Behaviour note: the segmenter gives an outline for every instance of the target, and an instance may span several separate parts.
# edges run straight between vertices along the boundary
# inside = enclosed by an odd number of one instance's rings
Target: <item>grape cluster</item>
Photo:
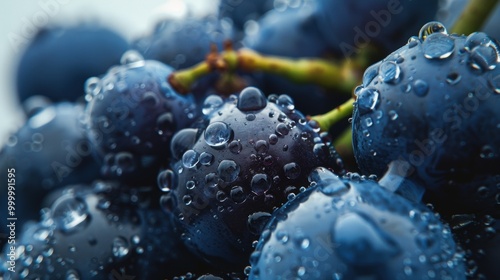
[[[497,279],[500,271],[496,262],[500,256],[500,114],[500,43],[485,33],[453,34],[437,21],[438,1],[357,1],[305,0],[221,1],[215,14],[199,18],[189,14],[183,18],[161,20],[150,34],[128,42],[122,36],[104,27],[86,26],[45,28],[39,31],[21,58],[17,73],[18,94],[26,115],[26,123],[8,138],[0,153],[1,178],[7,182],[7,170],[16,169],[16,242],[1,238],[0,279],[405,279]],[[0,212],[1,235],[7,229],[8,213]]]

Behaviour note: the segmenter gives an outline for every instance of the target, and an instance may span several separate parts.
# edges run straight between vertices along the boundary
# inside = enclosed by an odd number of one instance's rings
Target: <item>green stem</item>
[[[355,87],[359,80],[366,63],[362,61],[353,60],[333,61],[321,59],[294,59],[272,56],[265,56],[249,49],[243,49],[238,52],[237,65],[232,66],[248,72],[254,72],[258,71],[278,75],[299,84],[310,83],[321,86],[325,88],[351,93],[351,90]]]
[[[341,120],[345,119],[351,116],[353,111],[353,105],[355,101],[353,97],[346,102],[337,107],[325,114],[311,117],[312,120],[316,121],[319,125],[322,131],[328,131],[333,125],[337,123]]]
[[[238,51],[227,49],[219,54],[212,53],[206,60],[190,68],[174,72],[168,79],[172,86],[180,93],[187,93],[195,82],[200,78],[214,71],[231,72],[238,70],[249,72],[262,72],[279,75],[288,79],[296,83],[308,83],[317,85],[329,89],[333,92],[342,92],[351,94],[353,88],[359,84],[364,70],[372,62],[371,59],[374,49],[370,48],[364,48],[362,52],[352,59],[345,59],[341,61],[336,61],[324,59],[291,59],[282,57],[270,56],[265,56],[249,49],[242,49]]]
[[[345,159],[354,157],[353,156],[352,134],[352,128],[350,127],[346,129],[345,129],[340,136],[336,138],[333,144],[338,153]]]
[[[174,89],[178,92],[182,94],[187,94],[190,90],[194,83],[199,79],[207,75],[213,71],[211,66],[207,61],[203,61],[195,65],[190,68],[174,72],[168,77],[168,81]]]
[[[451,29],[451,33],[462,34],[468,35],[476,31],[480,30],[499,1],[500,0],[470,0],[469,2],[462,12],[460,16]]]

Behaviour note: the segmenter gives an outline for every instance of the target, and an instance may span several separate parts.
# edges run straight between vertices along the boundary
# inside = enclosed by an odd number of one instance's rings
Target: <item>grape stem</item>
[[[353,97],[351,99],[330,111],[325,114],[314,116],[310,118],[317,122],[322,131],[328,131],[331,126],[335,124],[339,121],[347,118],[351,116],[353,111],[353,106],[355,101]]]
[[[462,34],[468,35],[476,31],[480,30],[499,1],[500,0],[470,0],[467,5],[463,10],[460,16],[454,24],[451,29],[451,33]]]
[[[353,152],[352,145],[352,129],[353,128],[349,127],[346,129],[334,140],[333,145],[336,149],[338,153],[342,156],[342,158],[352,157]]]
[[[224,72],[234,72],[238,70],[245,72],[262,72],[276,75],[287,78],[292,82],[306,84],[314,84],[334,91],[338,91],[351,94],[352,89],[359,83],[362,74],[365,68],[372,62],[370,58],[375,50],[368,47],[361,50],[356,57],[339,61],[324,59],[293,59],[282,57],[262,55],[255,51],[248,49],[241,49],[236,51],[232,48],[231,44],[227,43],[224,51],[218,54],[213,51],[207,56],[207,59],[192,67],[172,73],[168,78],[171,85],[180,93],[187,93],[198,79],[215,71]]]

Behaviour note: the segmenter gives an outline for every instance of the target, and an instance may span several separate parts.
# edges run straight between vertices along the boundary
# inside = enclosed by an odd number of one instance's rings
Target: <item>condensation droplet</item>
[[[428,83],[420,79],[417,79],[413,84],[413,90],[417,96],[423,97],[423,96],[427,95],[428,91],[429,91],[429,87]]]
[[[194,168],[199,162],[199,155],[196,151],[192,150],[188,150],[183,154],[182,159],[182,163],[184,167],[189,168]]]
[[[382,81],[386,83],[394,83],[398,82],[400,77],[401,71],[400,67],[394,62],[392,61],[386,61],[381,64],[379,70],[379,76],[381,80]]]
[[[437,33],[444,34],[448,34],[447,30],[443,24],[439,22],[435,21],[434,21],[424,24],[419,32],[419,39],[426,40],[429,35]]]
[[[70,195],[68,196],[64,196],[60,198],[53,204],[52,209],[52,217],[59,229],[65,232],[72,232],[84,225],[87,220],[89,216],[87,207],[86,203],[79,198]]]
[[[357,97],[356,102],[360,115],[363,115],[371,112],[376,109],[377,105],[379,101],[379,93],[377,90],[369,88],[363,88],[358,91],[357,92]]]
[[[257,195],[262,195],[270,189],[271,185],[271,183],[266,174],[258,173],[253,176],[251,182],[251,186],[252,192],[256,194]]]
[[[235,181],[237,179],[240,172],[240,167],[235,161],[231,160],[224,160],[222,161],[221,161],[217,169],[217,173],[220,179],[227,183],[231,183]]]
[[[240,141],[241,140],[233,140],[228,146],[229,150],[234,154],[239,154],[242,150],[242,145]]]
[[[223,122],[214,122],[207,127],[204,134],[204,138],[207,144],[212,147],[217,148],[222,147],[227,144],[227,142],[231,139],[233,132],[229,125]]]
[[[128,254],[130,250],[128,241],[123,237],[121,236],[117,237],[113,240],[112,248],[112,252],[115,257],[119,259],[121,259],[125,258]]]
[[[129,50],[123,54],[120,60],[120,64],[124,65],[131,64],[132,64],[143,61],[144,59],[142,55],[137,51],[133,50]]]
[[[447,35],[440,33],[433,33],[428,36],[422,45],[424,56],[428,59],[445,59],[451,56],[454,50],[455,46],[454,40]]]
[[[168,169],[159,173],[158,177],[157,178],[157,182],[159,189],[163,192],[168,192],[173,188],[174,184],[174,180],[175,176],[173,171],[169,169]]]
[[[301,168],[300,167],[297,163],[293,162],[286,164],[283,168],[286,178],[291,179],[291,180],[296,179],[300,176],[301,172]]]
[[[254,87],[246,87],[240,94],[237,105],[238,109],[245,112],[248,111],[255,111],[263,109],[267,106],[267,100],[263,93],[258,89]]]
[[[211,114],[220,108],[221,108],[224,103],[223,99],[220,96],[216,95],[209,95],[204,101],[202,108],[202,113],[205,115],[209,115]]]
[[[205,152],[204,152],[199,156],[199,160],[200,164],[201,164],[205,166],[209,166],[213,163],[214,157],[211,153]]]

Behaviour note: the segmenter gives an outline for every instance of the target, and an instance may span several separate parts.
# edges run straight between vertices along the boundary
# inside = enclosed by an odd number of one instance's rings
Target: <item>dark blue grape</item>
[[[317,132],[295,108],[292,99],[286,95],[265,97],[258,89],[250,87],[243,90],[238,97],[232,96],[224,103],[220,97],[214,96],[207,98],[202,110],[210,120],[204,128],[182,130],[175,136],[171,147],[175,162],[172,170],[167,170],[159,174],[159,186],[167,193],[162,199],[165,208],[174,215],[180,226],[184,241],[191,250],[209,262],[227,271],[241,271],[246,265],[246,261],[252,249],[251,244],[258,236],[274,208],[278,207],[296,194],[300,188],[308,185],[306,175],[320,163],[329,166],[337,172],[342,172],[342,163],[335,151],[322,141]],[[194,144],[186,147],[185,142],[193,143],[194,138]]]
[[[251,269],[250,279],[434,279],[465,279],[464,263],[448,227],[443,225],[437,216],[428,209],[389,192],[373,181],[364,179],[355,173],[342,179],[323,168],[319,168],[311,173],[310,180],[313,186],[275,212],[262,234],[255,251],[250,257]]]
[[[391,51],[396,49],[407,41],[408,38],[419,28],[424,24],[434,18],[438,7],[438,1],[432,0],[419,1],[405,0],[401,1],[397,0],[355,1],[331,0],[318,0],[317,11],[317,17],[318,27],[323,37],[327,42],[328,49],[344,57],[348,57],[356,53],[366,44],[374,44],[386,51]]]
[[[284,10],[272,10],[260,19],[258,23],[258,31],[253,34],[251,33],[246,36],[244,42],[246,46],[263,54],[287,57],[295,58],[314,57],[321,57],[327,55],[327,48],[323,37],[319,31],[316,22],[314,5],[310,3],[296,8],[288,8]]]
[[[215,44],[220,50],[223,46],[223,42],[232,38],[232,27],[230,23],[218,20],[212,17],[200,18],[193,18],[190,17],[182,19],[169,19],[159,22],[152,34],[136,40],[133,44],[133,48],[137,50],[143,55],[145,59],[157,60],[169,65],[176,69],[180,69],[189,67],[204,60],[206,56],[210,51],[211,44]]]
[[[132,279],[162,279],[197,269],[199,262],[188,253],[174,232],[170,221],[154,204],[149,197],[138,201],[137,192],[117,192],[119,185],[101,182],[97,182],[92,186],[81,186],[69,187],[60,193],[51,206],[43,211],[42,220],[38,223],[32,224],[20,234],[15,253],[16,273],[6,271],[6,262],[2,260],[4,279]],[[2,259],[9,258],[9,249],[7,245]]]
[[[129,44],[122,36],[107,28],[93,25],[80,25],[72,27],[53,27],[41,29],[28,46],[22,55],[17,71],[16,82],[19,99],[23,101],[34,95],[43,95],[54,101],[74,101],[84,96],[84,83],[87,78],[105,73],[108,68],[118,63],[123,53],[129,49]]]
[[[44,108],[33,114],[21,128],[8,139],[0,154],[1,179],[7,183],[8,174],[8,169],[15,169],[14,175],[15,199],[15,215],[18,219],[16,223],[19,231],[23,223],[33,219],[38,219],[43,199],[51,192],[69,184],[88,183],[98,178],[99,174],[99,167],[92,157],[91,145],[87,139],[82,121],[84,106],[68,103],[58,103]],[[1,223],[3,232],[7,214],[7,184],[1,185],[3,211],[0,211]]]
[[[129,183],[133,180],[140,184],[147,182],[154,184],[155,175],[149,176],[145,174],[156,174],[161,164],[166,162],[169,157],[169,146],[173,133],[189,125],[198,114],[191,95],[183,96],[174,91],[166,80],[173,69],[163,63],[151,60],[144,60],[136,51],[126,52],[122,59],[122,65],[111,68],[106,75],[100,78],[92,78],[87,81],[86,86],[87,93],[86,98],[89,102],[87,106],[87,117],[89,138],[103,162],[102,172],[106,177],[115,178],[121,178]],[[146,172],[141,176],[137,176],[141,171]]]
[[[409,164],[408,177],[428,190],[425,199],[434,201],[437,208],[455,213],[476,211],[498,215],[499,172],[500,156],[499,136],[500,118],[497,109],[500,105],[499,61],[500,57],[498,44],[483,33],[474,33],[467,37],[443,33],[432,33],[425,38],[412,37],[409,43],[366,71],[363,85],[356,90],[357,99],[353,116],[353,142],[355,157],[363,173],[380,175],[384,173],[389,163],[398,160]]]

